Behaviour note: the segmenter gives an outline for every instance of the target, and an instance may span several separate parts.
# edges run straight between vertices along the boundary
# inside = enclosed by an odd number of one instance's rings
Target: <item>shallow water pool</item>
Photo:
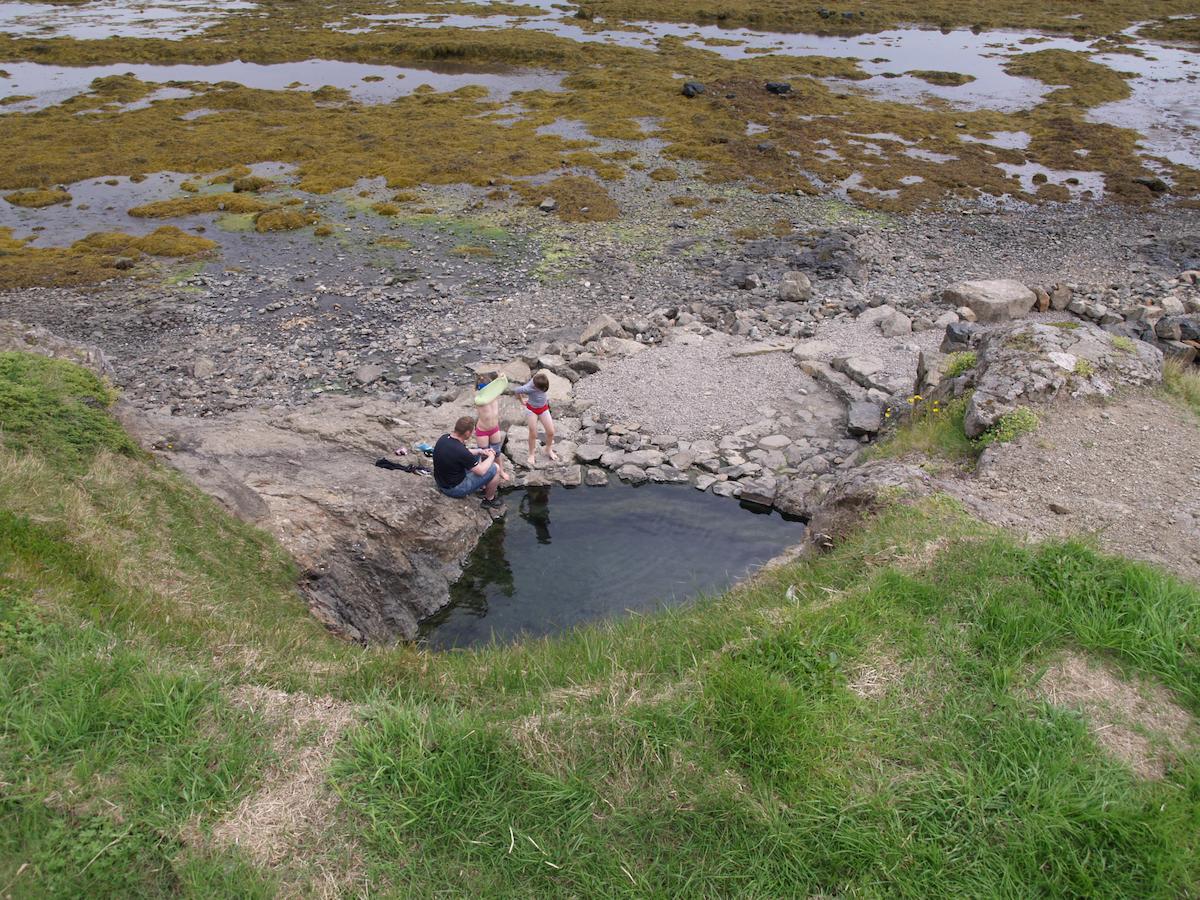
[[[506,495],[507,514],[487,531],[468,559],[461,578],[451,587],[451,605],[422,624],[422,640],[430,647],[445,649],[548,635],[585,622],[654,609],[722,591],[803,538],[804,525],[774,512],[757,511],[688,486],[651,484],[635,487],[616,482],[607,487],[532,487]]]

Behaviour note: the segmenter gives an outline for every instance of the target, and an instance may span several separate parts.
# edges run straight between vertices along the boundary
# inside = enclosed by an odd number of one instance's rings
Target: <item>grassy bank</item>
[[[234,522],[184,482],[139,454],[103,414],[111,394],[81,369],[0,353],[0,894],[23,896],[202,896],[478,894],[482,896],[809,895],[923,896],[1016,895],[1182,896],[1199,890],[1200,758],[1194,716],[1200,709],[1200,595],[1171,577],[1075,543],[1021,545],[940,499],[890,506],[827,556],[780,567],[719,599],[519,646],[437,656],[405,648],[362,651],[328,637],[312,622],[292,588],[295,572],[270,538]],[[1109,691],[1089,695],[1062,674],[1081,669]]]

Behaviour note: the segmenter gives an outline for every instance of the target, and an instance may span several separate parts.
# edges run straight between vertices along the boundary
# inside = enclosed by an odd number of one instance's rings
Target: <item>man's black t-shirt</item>
[[[440,487],[448,489],[455,487],[463,481],[468,470],[478,464],[479,460],[463,443],[450,435],[446,434],[440,437],[435,445],[433,453],[433,465],[434,479]]]

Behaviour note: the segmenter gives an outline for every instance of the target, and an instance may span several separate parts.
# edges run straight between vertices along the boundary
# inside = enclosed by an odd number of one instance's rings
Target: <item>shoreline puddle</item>
[[[46,3],[0,3],[0,33],[19,38],[47,38],[66,37],[86,40],[113,37],[151,38],[177,40],[201,33],[230,12],[254,9],[257,4],[243,0],[160,0],[148,3],[131,3],[112,0],[98,3],[94,1],[76,6]]]
[[[33,98],[3,107],[4,112],[28,112],[55,105],[87,92],[95,78],[129,74],[148,84],[213,84],[232,81],[253,89],[314,91],[326,85],[347,90],[353,100],[369,104],[383,104],[413,93],[424,84],[442,93],[470,86],[487,87],[491,99],[506,99],[516,92],[536,90],[561,91],[562,75],[538,70],[523,70],[500,66],[465,67],[457,64],[431,65],[423,68],[374,65],[317,59],[298,62],[266,64],[231,62],[207,65],[167,65],[123,63],[106,65],[74,67],[24,62],[2,64],[7,77],[0,77],[0,92]]]

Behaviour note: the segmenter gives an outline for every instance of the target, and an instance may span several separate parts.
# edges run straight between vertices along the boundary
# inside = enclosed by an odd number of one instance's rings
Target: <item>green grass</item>
[[[1200,758],[1194,745],[1170,757],[1162,780],[1143,780],[1102,750],[1081,715],[1038,700],[1030,690],[1054,655],[1068,649],[1164,686],[1193,715],[1200,713],[1200,596],[1194,586],[1074,541],[1027,545],[976,521],[944,497],[892,504],[824,556],[773,569],[719,598],[517,645],[438,655],[402,648],[362,651],[321,632],[293,591],[295,572],[271,539],[230,519],[182,480],[145,459],[98,446],[66,473],[54,465],[60,425],[42,417],[26,430],[22,452],[0,448],[0,893],[17,897],[310,895],[331,885],[345,895],[422,896],[1191,896],[1200,888]],[[357,703],[356,724],[338,745],[327,775],[341,807],[291,836],[278,866],[268,868],[212,837],[217,824],[296,753],[272,751],[276,725],[230,699],[245,684],[330,695]],[[9,380],[63,402],[96,395],[94,382],[30,374]]]
[[[19,453],[35,453],[53,464],[76,472],[102,450],[127,455],[136,455],[136,447],[107,411],[116,397],[95,375],[69,363],[28,354],[0,352],[0,439],[6,448]]]
[[[1163,387],[1166,395],[1200,415],[1200,369],[1193,365],[1185,365],[1177,360],[1169,359],[1164,363],[1163,378]]]
[[[898,458],[913,455],[949,461],[955,464],[970,467],[978,457],[982,448],[965,435],[963,424],[968,400],[966,396],[936,403],[930,401],[917,405],[910,416],[902,422],[884,439],[869,449],[867,458]]]

